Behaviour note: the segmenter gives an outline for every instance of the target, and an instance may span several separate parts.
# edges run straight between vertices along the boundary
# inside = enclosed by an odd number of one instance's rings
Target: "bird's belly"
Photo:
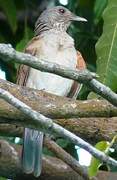
[[[55,94],[55,95],[66,96],[69,92],[73,83],[73,80],[71,80],[64,78],[60,76],[49,73],[39,71],[32,68],[31,68],[28,80],[27,81],[27,86],[33,88],[46,91],[47,92]],[[45,56],[39,57],[42,59],[44,59],[48,61],[57,63],[61,65],[63,65],[72,69],[75,69],[76,67],[77,56],[76,53],[75,49],[71,49],[67,50],[64,50],[64,51],[57,54],[55,52],[50,52],[50,57],[52,53],[52,57],[48,58]]]
[[[47,92],[52,93],[58,95],[64,96],[68,94],[72,85],[73,81],[71,80],[66,79],[59,76],[48,73],[37,71],[39,72],[33,72],[33,74],[35,78],[36,79],[30,80],[28,81],[27,85],[28,87],[32,87],[36,89],[43,90]],[[28,85],[29,84],[31,85]]]

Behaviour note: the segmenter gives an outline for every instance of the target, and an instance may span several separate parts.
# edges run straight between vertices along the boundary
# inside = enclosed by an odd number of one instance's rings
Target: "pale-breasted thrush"
[[[39,17],[35,25],[35,35],[33,39],[29,42],[25,50],[25,52],[33,55],[40,58],[38,60],[46,60],[50,62],[54,62],[65,66],[70,68],[74,70],[79,67],[79,61],[77,56],[77,52],[74,45],[74,41],[71,36],[66,32],[69,26],[72,21],[86,21],[86,19],[75,15],[66,8],[61,6],[57,6],[55,7],[46,9]],[[68,96],[76,97],[79,91],[79,85],[72,80],[67,79],[50,73],[42,72],[38,70],[29,67],[25,65],[20,65],[18,72],[17,83],[20,85],[26,86],[28,87],[46,91],[47,92],[62,96]],[[25,173],[32,173],[36,176],[39,176],[41,172],[42,149],[43,137],[43,133],[38,131],[29,129],[30,128],[25,128],[24,138],[23,153],[23,160],[22,158],[23,168]],[[84,62],[80,62],[80,66],[82,63],[82,68],[86,66]]]

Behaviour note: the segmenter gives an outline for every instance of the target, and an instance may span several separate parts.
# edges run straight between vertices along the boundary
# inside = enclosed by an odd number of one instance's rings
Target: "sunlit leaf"
[[[17,19],[16,8],[15,4],[13,0],[0,0],[0,6],[4,12],[8,20],[8,22],[13,32],[15,32],[17,28]]]
[[[93,157],[92,156],[91,163],[88,169],[88,173],[90,177],[96,176],[97,173],[99,168],[102,164],[102,162],[101,162],[97,159]],[[107,152],[108,147],[109,149],[110,143],[106,141],[102,141],[98,143],[97,143],[95,147],[97,147],[95,148],[103,152]]]

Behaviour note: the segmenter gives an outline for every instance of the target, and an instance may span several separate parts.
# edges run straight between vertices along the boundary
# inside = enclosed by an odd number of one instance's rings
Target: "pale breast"
[[[63,65],[72,69],[76,69],[77,57],[76,51],[74,47],[74,42],[72,38],[66,33],[55,33],[51,32],[43,36],[43,38],[41,38],[41,42],[39,47],[38,48],[38,52],[36,56],[40,58],[38,59],[44,59],[50,62],[53,62]],[[38,71],[32,68],[31,68],[27,84],[28,87],[32,87],[37,89],[41,89],[46,91],[57,95],[66,96],[69,92],[71,88],[73,81],[65,78],[60,77],[60,76],[49,73]]]

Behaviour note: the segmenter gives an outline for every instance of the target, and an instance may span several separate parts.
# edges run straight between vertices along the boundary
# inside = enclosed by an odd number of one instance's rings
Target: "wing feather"
[[[79,82],[74,81],[74,82],[68,95],[68,97],[75,99],[76,99],[82,87],[82,84],[77,83]],[[76,69],[81,70],[86,69],[86,64],[80,52],[78,50],[77,52],[77,62]]]
[[[26,65],[23,65],[23,64],[19,66],[17,73],[17,82],[16,83],[22,86],[26,86],[26,83],[29,75],[30,69],[30,67]],[[26,53],[30,54],[34,56],[36,55],[37,47],[37,40],[39,43],[39,37],[37,36],[38,37],[34,37],[28,44],[24,51]]]
[[[39,176],[41,172],[42,162],[42,153],[43,137],[43,133],[36,130],[28,129],[30,128],[25,128],[24,134],[23,151],[22,164],[24,172],[28,174],[32,173],[37,177]],[[21,85],[22,86],[26,86],[27,80],[29,76],[30,71],[30,67],[22,64],[21,66],[20,64],[17,74],[17,84]],[[30,54],[34,56],[36,55],[37,48],[39,43],[39,39],[38,37],[34,37],[29,43],[25,49],[25,51],[23,52]],[[38,43],[37,41],[38,39]]]

